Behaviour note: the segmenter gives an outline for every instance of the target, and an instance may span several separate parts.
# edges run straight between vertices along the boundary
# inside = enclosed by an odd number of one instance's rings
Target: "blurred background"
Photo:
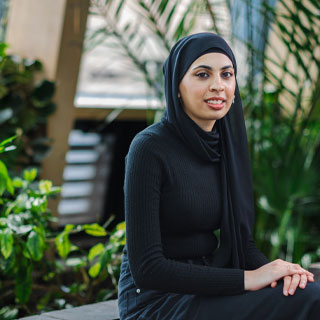
[[[109,299],[116,296],[121,252],[125,242],[123,193],[124,159],[132,139],[140,131],[161,118],[165,105],[163,90],[162,65],[172,45],[183,36],[202,31],[210,31],[222,35],[232,47],[238,63],[238,78],[246,121],[253,177],[256,215],[254,235],[257,245],[269,259],[280,258],[299,263],[306,267],[320,259],[320,7],[319,0],[57,0],[1,0],[0,5],[0,216],[0,318],[15,319],[20,316]]]

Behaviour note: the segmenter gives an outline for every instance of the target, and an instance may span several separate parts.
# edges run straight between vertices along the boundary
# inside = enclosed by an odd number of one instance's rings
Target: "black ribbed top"
[[[220,162],[212,163],[199,158],[183,144],[164,122],[160,122],[149,127],[138,134],[132,142],[126,160],[126,172],[124,189],[125,195],[125,209],[127,233],[127,246],[130,268],[136,285],[141,288],[164,290],[170,292],[197,294],[238,294],[244,292],[244,271],[239,269],[211,267],[180,262],[179,259],[191,259],[212,254],[217,246],[217,240],[213,233],[219,226],[221,217]],[[255,248],[250,253],[250,267],[259,267],[266,261]]]

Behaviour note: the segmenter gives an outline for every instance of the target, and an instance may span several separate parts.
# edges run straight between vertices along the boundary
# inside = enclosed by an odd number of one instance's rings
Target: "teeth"
[[[224,101],[222,100],[209,100],[206,102],[213,104],[220,104]]]

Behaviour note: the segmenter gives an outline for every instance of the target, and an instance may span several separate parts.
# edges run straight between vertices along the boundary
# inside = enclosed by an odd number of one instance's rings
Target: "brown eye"
[[[209,74],[205,72],[199,72],[201,73],[197,73],[196,76],[200,78],[208,78],[209,76]]]
[[[222,76],[225,78],[229,78],[233,76],[233,73],[231,72],[223,72]]]

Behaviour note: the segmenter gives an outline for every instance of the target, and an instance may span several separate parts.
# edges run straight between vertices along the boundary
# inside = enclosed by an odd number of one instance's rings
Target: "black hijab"
[[[209,52],[219,52],[227,55],[232,62],[236,76],[237,70],[236,61],[231,49],[224,39],[214,33],[199,33],[182,38],[175,44],[163,66],[165,81],[165,91],[167,106],[162,121],[172,129],[193,152],[204,161],[215,162],[221,162],[221,184],[223,199],[223,209],[220,230],[220,244],[214,255],[214,266],[221,267],[245,268],[245,258],[246,248],[251,237],[251,232],[253,224],[253,193],[247,139],[241,100],[237,83],[236,85],[234,102],[229,111],[222,119],[216,121],[212,131],[208,133],[201,128],[185,113],[178,97],[179,87],[180,82],[190,66],[197,58]]]

